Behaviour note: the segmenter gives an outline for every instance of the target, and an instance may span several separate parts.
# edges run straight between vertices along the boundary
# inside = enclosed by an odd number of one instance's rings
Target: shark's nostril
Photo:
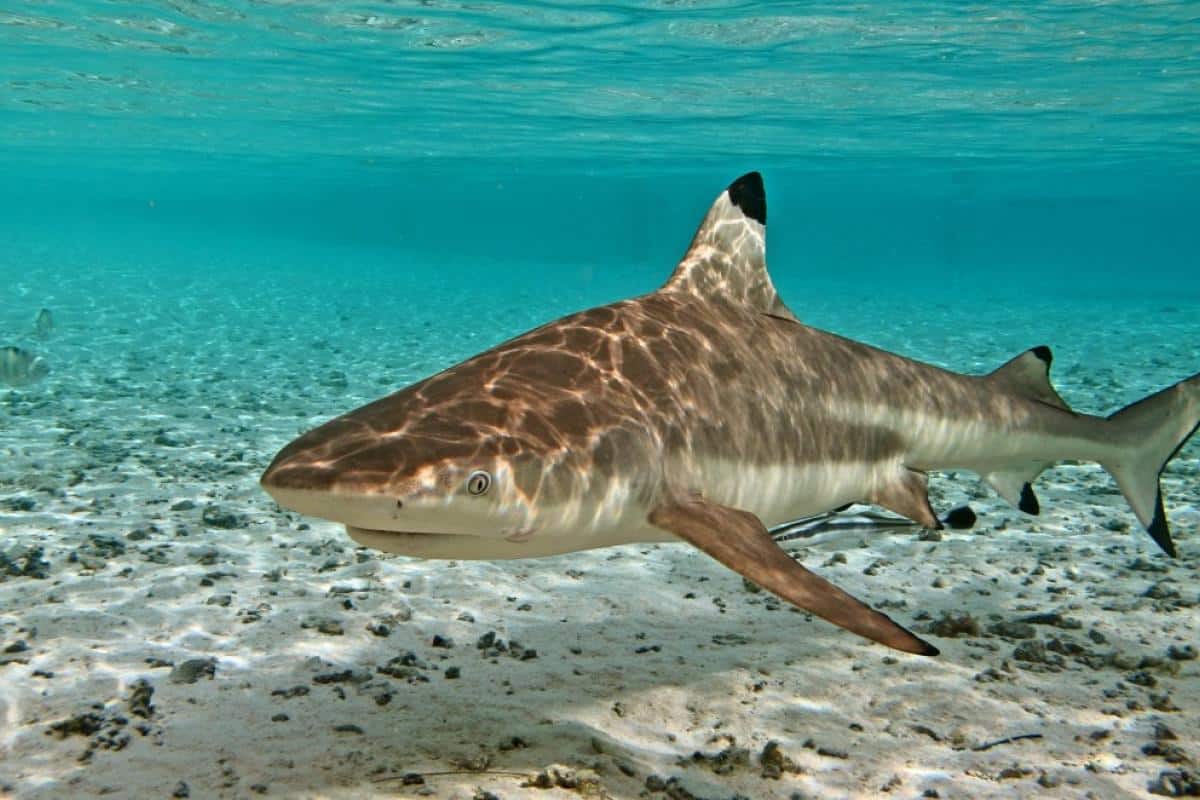
[[[402,500],[398,499],[396,501],[396,507],[399,511],[399,509],[403,509],[404,504]]]

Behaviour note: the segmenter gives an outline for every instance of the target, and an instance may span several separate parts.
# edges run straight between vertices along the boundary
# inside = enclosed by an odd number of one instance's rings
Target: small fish
[[[55,326],[52,314],[49,309],[42,308],[38,313],[35,319],[32,333],[35,338],[42,340],[48,339],[54,330]]]
[[[34,354],[27,350],[13,346],[0,347],[0,385],[15,387],[25,386],[36,382],[46,377],[49,373],[49,367],[43,358]]]

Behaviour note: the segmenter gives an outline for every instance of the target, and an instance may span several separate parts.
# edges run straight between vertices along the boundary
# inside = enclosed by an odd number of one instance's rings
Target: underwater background
[[[126,272],[217,275],[283,271],[289,281],[337,274],[364,288],[378,270],[403,282],[390,292],[416,293],[430,281],[490,294],[500,303],[516,284],[551,295],[564,283],[598,301],[656,286],[672,266],[709,199],[738,174],[756,168],[766,176],[771,214],[771,264],[777,281],[802,309],[811,293],[949,293],[977,303],[981,291],[1004,291],[1021,298],[1175,294],[1196,266],[1200,141],[1200,18],[1193,3],[844,4],[712,2],[580,3],[174,2],[10,2],[0,13],[4,91],[0,101],[0,219],[8,284],[46,265],[63,278],[82,272],[115,290]]]
[[[789,615],[788,627],[754,622],[762,607],[736,580],[693,558],[674,586],[681,551],[659,547],[530,562],[447,567],[356,552],[338,526],[280,512],[255,484],[271,455],[299,432],[559,315],[654,289],[666,279],[712,199],[742,172],[762,171],[769,201],[768,265],[784,299],[804,322],[953,369],[982,373],[1034,344],[1055,347],[1055,383],[1076,409],[1103,414],[1200,370],[1200,14],[1196,2],[868,3],[712,2],[305,2],[301,0],[5,0],[0,16],[0,341],[30,350],[51,367],[45,381],[0,392],[0,649],[25,645],[0,658],[0,796],[178,796],[180,782],[196,796],[365,796],[367,776],[459,769],[482,748],[517,771],[559,762],[596,770],[610,797],[688,789],[702,797],[871,796],[885,784],[969,798],[1080,791],[1134,797],[1181,763],[1139,750],[1168,725],[1195,757],[1200,697],[1194,662],[1162,655],[1194,636],[1200,490],[1194,441],[1163,478],[1181,555],[1175,599],[1149,595],[1167,570],[1099,469],[1074,465],[1046,475],[1045,516],[1034,523],[995,507],[991,526],[924,554],[913,533],[815,547],[852,553],[822,572],[850,587],[883,552],[893,562],[873,600],[904,596],[933,616],[967,608],[1020,617],[1011,594],[1061,568],[1078,616],[1128,651],[1106,659],[1096,687],[1040,663],[1028,686],[976,699],[1013,647],[987,632],[974,650],[943,649],[950,667],[881,664],[881,652]],[[1008,736],[985,721],[1057,719],[1056,747],[1005,778],[1005,754],[982,766],[948,746]],[[779,739],[804,768],[782,783],[673,761],[727,747],[722,730],[756,751]],[[473,642],[490,627],[563,662],[549,678],[521,660],[521,680],[476,666]],[[467,768],[468,778],[429,779],[439,797],[535,792]],[[445,683],[428,639],[444,631],[470,653],[461,682]],[[695,574],[722,581],[729,604],[678,607]],[[1089,592],[1128,577],[1143,605],[1092,607]],[[961,479],[933,485],[935,504],[997,502]],[[917,687],[878,707],[854,686],[916,686],[937,684],[936,708]],[[730,698],[759,680],[782,681],[756,696],[791,711],[751,712]],[[358,710],[330,713],[330,664],[359,672],[335,703],[363,702]],[[305,728],[270,723],[293,683]],[[118,749],[114,708],[150,727]],[[168,681],[165,670],[212,657],[215,672]],[[401,703],[426,671],[440,693]],[[857,727],[872,743],[818,747]],[[30,335],[39,309],[53,312],[52,335]],[[693,636],[714,652],[680,668]],[[87,712],[100,717],[67,730],[47,728]],[[405,671],[370,671],[414,651]],[[558,780],[537,796],[572,796]],[[528,595],[534,613],[510,613]],[[842,652],[845,668],[819,659]]]

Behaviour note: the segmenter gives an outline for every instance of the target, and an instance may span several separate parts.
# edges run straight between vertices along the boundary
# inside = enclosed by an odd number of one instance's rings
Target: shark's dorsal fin
[[[1067,411],[1071,410],[1051,385],[1049,378],[1049,371],[1052,361],[1051,349],[1045,345],[1032,348],[1012,359],[985,377],[986,380],[1015,395],[1036,400],[1051,406]]]
[[[735,180],[714,202],[696,233],[685,255],[662,290],[666,292],[690,293],[706,298],[718,297],[743,304],[757,311],[794,319],[793,315],[781,301],[767,271],[765,257],[766,201],[762,178],[758,172],[750,172]]]

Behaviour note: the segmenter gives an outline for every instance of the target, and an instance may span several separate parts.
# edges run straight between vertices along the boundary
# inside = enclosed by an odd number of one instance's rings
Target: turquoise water
[[[814,291],[972,291],[981,287],[1062,294],[1194,294],[1200,173],[1200,13],[1194,3],[854,4],[685,2],[599,3],[452,3],[172,2],[12,2],[0,10],[0,230],[6,243],[0,262],[8,281],[47,265],[56,274],[118,269],[187,271],[257,268],[346,274],[348,264],[394,273],[432,267],[441,280],[469,287],[486,280],[501,294],[511,278],[552,294],[569,281],[599,300],[644,290],[668,272],[703,209],[721,187],[748,168],[764,171],[770,195],[772,270],[790,298]]]

